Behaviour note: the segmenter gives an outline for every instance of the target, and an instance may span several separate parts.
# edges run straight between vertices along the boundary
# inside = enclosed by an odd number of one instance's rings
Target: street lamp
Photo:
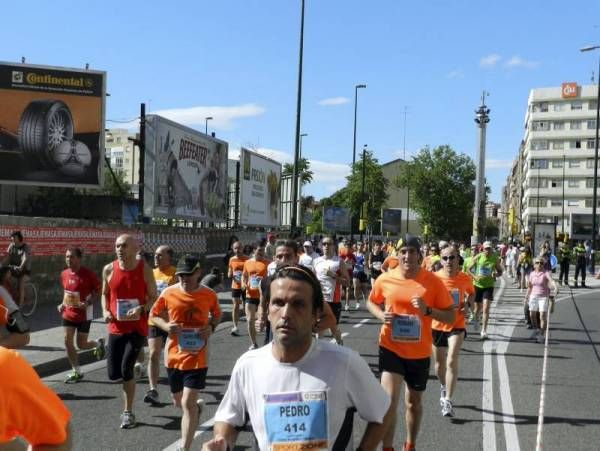
[[[299,48],[298,74],[297,97],[296,119],[295,138],[295,143],[294,162],[292,176],[292,208],[290,224],[290,230],[293,234],[297,226],[297,218],[298,186],[298,165],[300,153],[300,142],[301,110],[302,88],[303,47],[305,0],[301,0],[301,18],[300,25]]]
[[[356,161],[356,139],[357,117],[357,95],[358,89],[367,87],[366,84],[359,84],[355,86],[354,111],[354,129],[353,150],[353,158],[352,163],[354,167],[354,165]]]
[[[208,122],[209,120],[213,120],[215,118],[211,117],[205,117],[205,134],[208,134]]]
[[[306,133],[302,133],[300,134],[299,151],[299,159],[303,158],[302,157],[302,138],[309,135]]]
[[[367,145],[365,144],[363,148],[362,155],[362,173],[361,196],[361,200],[359,221],[360,237],[361,243],[363,240],[363,227],[360,227],[361,223],[366,215],[364,210],[365,196],[365,189],[366,161],[366,157]]]
[[[592,272],[595,272],[595,257],[594,253],[596,249],[597,205],[597,187],[598,165],[599,142],[600,100],[600,59],[599,57],[598,65],[599,69],[598,76],[598,82],[596,106],[596,122],[595,145],[594,168],[593,196],[592,215],[592,261],[591,259]],[[580,49],[581,52],[592,51],[600,48],[599,44],[594,46],[588,46]]]

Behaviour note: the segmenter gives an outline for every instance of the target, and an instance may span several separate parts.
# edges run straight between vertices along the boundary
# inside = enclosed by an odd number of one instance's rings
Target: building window
[[[543,198],[530,197],[528,201],[528,205],[531,207],[537,207],[539,202],[539,206],[541,207],[545,207],[547,204],[547,199]]]
[[[562,141],[553,141],[552,144],[552,148],[555,150],[563,150],[564,148],[564,142]]]
[[[585,207],[588,208],[592,208],[593,204],[593,199],[585,199]],[[597,202],[597,207],[599,207],[600,205],[600,199],[598,199]]]
[[[586,168],[589,169],[593,169],[594,167],[594,159],[587,159],[586,162]]]
[[[549,131],[550,129],[550,123],[546,121],[536,121],[532,122],[531,130],[534,131]]]
[[[563,205],[562,200],[563,199],[556,199],[554,197],[551,201],[550,205],[551,207],[555,207],[559,206],[559,207]]]
[[[546,140],[532,140],[531,143],[531,150],[548,150],[548,141]]]
[[[551,187],[554,188],[558,188],[562,187],[562,180],[558,179],[553,179],[551,182]]]
[[[596,126],[596,122],[595,119],[590,119],[588,120],[587,121],[587,129],[590,130],[590,129],[595,130]]]
[[[581,147],[581,141],[579,140],[575,140],[577,141],[570,141],[570,148],[573,149],[580,149]]]
[[[575,101],[571,102],[571,110],[582,110],[582,102],[580,101]]]
[[[588,139],[586,145],[587,149],[595,149],[595,139]]]
[[[119,169],[123,168],[123,158],[119,157],[118,156],[115,160],[115,168],[117,168]]]
[[[581,163],[581,161],[577,159],[572,159],[570,160],[569,161],[569,168],[579,168]]]
[[[556,160],[552,160],[552,168],[563,168],[563,160],[562,160],[554,159]]]
[[[564,111],[565,109],[565,103],[555,103],[553,106],[553,110],[556,112]]]
[[[594,179],[592,178],[587,178],[586,181],[586,188],[593,188],[594,183]]]
[[[553,129],[556,130],[564,130],[565,126],[565,125],[564,121],[557,121],[553,123]]]
[[[529,186],[532,188],[547,188],[548,186],[548,179],[533,177],[530,180]]]
[[[531,168],[534,169],[547,169],[548,167],[548,160],[544,159],[532,159],[530,163]]]
[[[569,179],[568,182],[568,187],[571,188],[579,188],[579,180],[577,179]]]
[[[538,103],[534,103],[533,106],[533,112],[548,112],[548,102],[542,102]]]
[[[572,120],[574,121],[570,121],[570,129],[573,130],[579,130],[581,129],[582,121],[576,120]]]
[[[597,101],[595,100],[590,100],[588,103],[588,110],[596,110],[597,108]]]
[[[572,207],[578,207],[580,202],[578,199],[568,199],[567,202],[567,206]]]

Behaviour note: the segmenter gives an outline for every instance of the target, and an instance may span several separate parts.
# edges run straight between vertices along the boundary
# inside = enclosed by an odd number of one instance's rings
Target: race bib
[[[241,284],[242,276],[242,271],[237,270],[232,272],[234,273],[232,274],[233,278],[234,281],[239,284],[240,282]]]
[[[256,290],[260,288],[262,277],[261,277],[257,275],[252,275],[250,278],[250,288]]]
[[[326,391],[312,391],[268,394],[264,394],[264,419],[269,450],[287,451],[304,450],[308,449],[315,450],[327,450],[329,446],[327,420],[327,395]]]
[[[200,337],[200,333],[198,328],[182,328],[178,336],[178,347],[181,352],[196,353],[202,349],[206,344],[205,340]]]
[[[380,271],[382,266],[382,262],[373,262],[372,265],[373,269],[377,271]]]
[[[132,317],[127,317],[128,311],[139,306],[140,305],[138,299],[117,299],[117,320],[122,321],[134,321],[139,319],[140,315],[138,314]]]
[[[419,315],[401,314],[399,315],[395,315],[392,320],[392,340],[398,342],[418,342],[421,338],[421,323]]]
[[[454,307],[459,307],[460,301],[460,292],[458,289],[454,288],[450,290],[450,294],[453,302]]]
[[[65,290],[64,292],[63,301],[63,305],[67,306],[76,307],[80,307],[81,302],[80,297],[80,293],[78,292],[71,291]]]
[[[483,267],[479,267],[479,275],[484,277],[491,276],[492,274],[492,269],[488,267],[482,266]]]

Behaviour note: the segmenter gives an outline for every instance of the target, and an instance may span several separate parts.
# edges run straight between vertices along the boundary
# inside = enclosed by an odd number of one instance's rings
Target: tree
[[[436,238],[451,238],[461,240],[467,240],[471,233],[475,190],[473,183],[476,175],[476,168],[471,158],[464,154],[457,154],[449,145],[442,145],[431,150],[428,146],[424,148],[401,168],[400,173],[395,182],[399,188],[410,188],[410,208],[415,210],[421,219],[421,223],[428,226],[430,235]]]
[[[298,162],[298,171],[300,175],[300,181],[301,185],[312,182],[314,172],[310,170],[310,162],[305,158],[300,158]],[[290,163],[285,163],[283,167],[282,174],[283,177],[292,177],[293,175],[294,164]]]
[[[345,178],[348,180],[346,187],[334,194],[332,198],[339,193],[344,202],[344,206],[348,207],[356,220],[355,225],[358,223],[358,219],[363,203],[366,208],[363,214],[363,218],[367,220],[367,224],[371,226],[376,225],[381,216],[381,210],[389,196],[387,189],[389,185],[389,181],[384,177],[381,167],[371,151],[366,151],[364,160],[365,162],[365,183],[364,196],[363,198],[362,179],[363,157],[354,163],[351,174]],[[357,226],[352,228],[357,231]]]

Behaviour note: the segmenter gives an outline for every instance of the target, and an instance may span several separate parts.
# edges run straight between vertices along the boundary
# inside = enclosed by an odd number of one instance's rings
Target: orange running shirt
[[[244,255],[240,257],[234,256],[229,259],[228,269],[232,271],[232,276],[231,289],[241,289],[241,283],[244,264],[248,259],[248,257]]]
[[[390,255],[386,257],[382,264],[382,270],[386,271],[391,270],[395,268],[399,265],[399,259],[395,256]]]
[[[411,301],[413,297],[421,297],[430,308],[445,309],[452,306],[452,301],[449,294],[441,280],[430,272],[420,269],[415,279],[402,279],[397,271],[386,272],[377,278],[368,299],[378,305],[384,304],[385,311],[394,313],[396,317],[391,324],[383,324],[379,338],[379,345],[401,357],[408,359],[430,358],[432,342],[431,324],[432,318],[421,314],[419,310],[412,306]]]
[[[261,287],[262,280],[267,276],[267,267],[269,262],[266,260],[257,260],[253,258],[245,261],[243,268],[243,277],[247,278],[246,295],[247,299],[260,299]]]
[[[465,318],[460,308],[470,294],[474,294],[474,288],[471,277],[461,271],[460,271],[452,278],[446,276],[443,270],[441,270],[435,273],[443,283],[450,295],[456,310],[456,316],[455,321],[452,325],[432,319],[432,329],[440,331],[451,331],[454,329],[465,329]]]
[[[156,284],[157,296],[159,296],[167,287],[172,285],[177,282],[177,277],[175,276],[176,268],[175,266],[169,266],[164,272],[159,268],[157,267],[153,269],[153,273]],[[155,326],[149,318],[148,321],[148,325]]]
[[[216,293],[211,289],[201,286],[191,293],[185,292],[178,283],[164,290],[155,303],[151,311],[151,316],[162,316],[166,313],[168,317],[167,322],[172,321],[181,324],[187,337],[197,340],[197,333],[194,329],[209,325],[209,313],[214,317],[220,316],[221,313]],[[181,349],[180,344],[180,335],[170,335],[167,345],[166,367],[182,370],[193,370],[207,367],[206,345],[204,343],[199,350]]]
[[[0,347],[0,372],[2,379],[0,386],[0,444],[11,441],[18,436],[22,436],[30,445],[55,445],[63,443],[66,439],[67,425],[71,415],[63,403],[54,392],[44,385],[32,368],[17,352]]]

